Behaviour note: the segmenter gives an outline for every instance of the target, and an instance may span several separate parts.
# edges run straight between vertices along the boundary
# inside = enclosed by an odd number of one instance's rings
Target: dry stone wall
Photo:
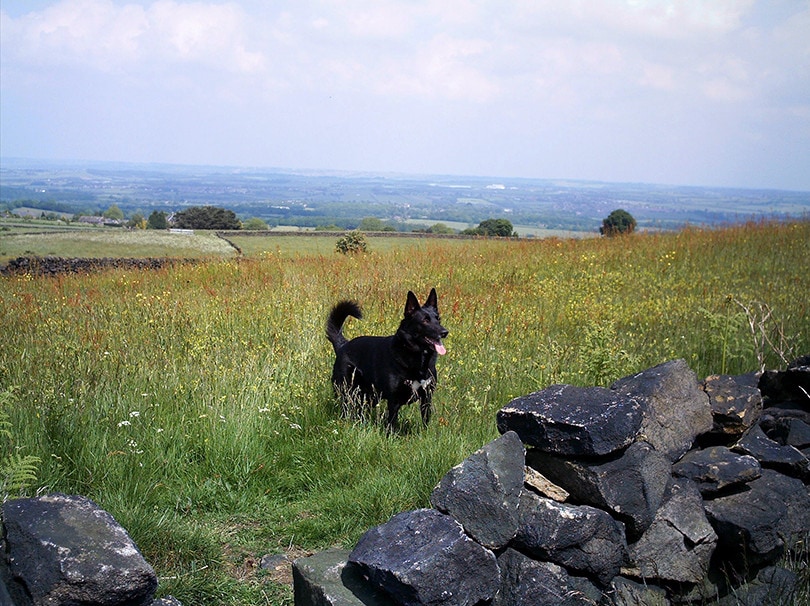
[[[94,258],[71,258],[52,256],[38,257],[20,257],[11,260],[4,265],[0,266],[0,276],[28,275],[37,276],[53,276],[76,273],[83,274],[106,269],[120,268],[127,269],[157,269],[182,263],[189,264],[198,262],[199,260],[162,257],[158,258],[120,258],[116,257]]]
[[[713,376],[700,381],[683,360],[675,360],[619,380],[608,389],[555,385],[512,401],[496,414],[500,436],[447,473],[432,493],[431,508],[401,513],[364,534],[352,551],[332,549],[293,562],[295,606],[460,605],[526,606],[593,605],[612,606],[688,604],[792,604],[797,591],[797,574],[778,566],[784,555],[810,536],[810,357],[805,356],[783,371],[741,376]]]

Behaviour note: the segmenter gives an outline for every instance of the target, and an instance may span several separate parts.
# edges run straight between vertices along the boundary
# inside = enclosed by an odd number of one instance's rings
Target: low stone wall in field
[[[741,376],[711,376],[700,382],[684,360],[675,360],[618,381],[608,389],[556,385],[512,401],[496,415],[501,436],[448,472],[432,492],[431,508],[401,513],[364,534],[352,551],[333,549],[296,560],[293,567],[295,606],[469,605],[518,606],[663,606],[686,603],[731,605],[792,604],[798,575],[778,566],[785,554],[810,537],[810,355],[783,371]]]
[[[114,268],[135,269],[156,269],[179,264],[197,263],[199,260],[161,257],[162,258],[69,258],[53,256],[30,256],[14,258],[4,265],[0,266],[0,275],[7,276],[19,275],[50,276],[73,273],[88,273],[101,270]]]

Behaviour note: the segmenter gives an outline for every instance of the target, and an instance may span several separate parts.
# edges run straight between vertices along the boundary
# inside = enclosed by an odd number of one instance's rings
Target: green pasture
[[[810,352],[810,275],[803,262],[810,237],[810,221],[589,239],[451,240],[371,239],[369,255],[336,255],[333,237],[235,237],[245,256],[239,259],[214,235],[197,233],[180,255],[207,257],[205,262],[150,271],[121,270],[43,278],[27,275],[0,278],[0,403],[10,433],[0,435],[0,464],[18,457],[36,457],[36,477],[18,486],[3,485],[4,498],[47,491],[83,494],[96,501],[125,526],[159,575],[159,595],[172,594],[186,605],[292,605],[290,578],[258,568],[262,555],[285,553],[295,556],[333,546],[351,547],[365,530],[398,512],[428,505],[433,486],[451,468],[497,435],[495,413],[513,398],[556,383],[601,385],[671,359],[684,358],[698,376],[784,367],[786,360]],[[328,382],[334,354],[323,332],[330,306],[345,297],[362,304],[366,318],[347,322],[346,334],[390,334],[398,326],[408,289],[424,299],[431,287],[437,288],[448,351],[438,362],[439,378],[432,424],[422,430],[415,406],[403,411],[403,432],[390,436],[378,423],[341,418]],[[149,250],[173,250],[179,234],[160,234]],[[119,243],[121,254],[133,255],[137,242]],[[0,248],[8,255],[7,236],[0,234]]]
[[[92,258],[117,257],[230,258],[240,254],[246,257],[260,257],[266,255],[280,255],[285,257],[332,256],[335,252],[335,245],[341,234],[316,235],[276,233],[268,234],[229,232],[224,239],[212,231],[196,230],[191,233],[180,233],[161,230],[134,230],[105,227],[77,228],[42,227],[38,226],[26,227],[14,226],[0,232],[0,263],[22,256],[88,257]],[[380,237],[368,235],[367,239],[371,253],[383,253],[395,249],[426,248],[428,239],[416,237]]]
[[[287,258],[294,257],[325,256],[330,257],[335,255],[336,243],[343,233],[330,233],[326,235],[253,235],[231,232],[226,238],[239,248],[245,257],[254,258],[277,255]],[[420,237],[373,235],[365,235],[368,246],[368,252],[372,254],[385,254],[394,251],[415,250],[426,251],[437,244],[437,239]],[[449,248],[468,246],[468,242],[464,239],[442,238],[440,243]]]
[[[128,230],[121,228],[95,227],[82,229],[52,229],[0,231],[0,263],[22,256],[47,256],[99,258],[108,257],[172,257],[176,258],[229,257],[237,255],[235,249],[212,232],[201,231],[191,234],[152,230]]]
[[[227,240],[218,237],[214,231],[196,230],[192,233],[176,233],[167,231],[128,229],[113,227],[82,227],[41,220],[0,220],[0,264],[21,256],[101,257],[163,257],[186,258],[231,257],[239,254],[229,243],[238,246],[243,256],[254,257],[269,254],[288,256],[333,255],[339,234],[311,235],[304,233],[291,234],[281,230],[272,233],[232,232],[227,235]],[[389,237],[367,235],[371,252],[383,252],[403,248],[426,248],[428,239],[416,237]],[[553,230],[516,226],[514,230],[521,235],[542,238],[580,238],[595,237],[593,233]],[[465,229],[467,224],[453,224],[454,228]]]

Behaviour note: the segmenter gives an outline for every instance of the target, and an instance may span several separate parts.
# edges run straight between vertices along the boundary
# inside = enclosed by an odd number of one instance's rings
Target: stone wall
[[[196,263],[198,260],[161,257],[162,258],[119,258],[115,257],[103,258],[69,258],[53,256],[42,257],[34,256],[32,257],[20,257],[11,260],[4,265],[0,266],[0,275],[8,276],[29,274],[35,276],[49,276],[72,273],[88,273],[101,270],[114,268],[135,269],[156,269],[182,263]]]
[[[675,360],[618,381],[608,389],[555,385],[512,401],[496,414],[500,436],[446,474],[432,493],[431,508],[401,513],[365,533],[351,551],[334,549],[296,560],[293,567],[295,606],[460,605],[529,606],[595,604],[614,606],[718,603],[722,605],[792,604],[797,588],[797,575],[778,566],[787,552],[810,537],[810,395],[810,359],[805,356],[785,371],[741,376],[711,376],[700,382],[683,360]]]

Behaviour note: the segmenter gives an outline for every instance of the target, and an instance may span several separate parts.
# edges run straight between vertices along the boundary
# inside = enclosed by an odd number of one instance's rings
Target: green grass
[[[512,398],[555,383],[602,384],[673,358],[685,358],[700,377],[719,372],[742,373],[758,368],[758,353],[739,302],[766,304],[773,314],[764,326],[786,356],[810,352],[809,278],[802,262],[810,236],[810,221],[580,240],[424,240],[384,248],[371,240],[371,254],[347,257],[333,253],[334,240],[323,237],[330,250],[294,253],[286,248],[153,271],[117,271],[42,279],[24,275],[0,280],[0,391],[12,394],[5,398],[12,439],[0,444],[11,452],[39,457],[36,488],[88,495],[124,524],[160,577],[159,594],[171,593],[187,604],[292,604],[291,589],[256,567],[263,554],[287,552],[299,554],[336,545],[351,546],[366,529],[403,510],[426,505],[435,483],[452,467],[496,435],[495,412]],[[443,322],[450,330],[447,355],[440,359],[434,419],[427,430],[420,429],[416,406],[403,411],[404,434],[390,436],[378,425],[341,420],[327,382],[334,356],[323,332],[329,307],[343,297],[360,300],[367,318],[347,324],[347,334],[388,334],[395,330],[409,288],[423,298],[434,285],[438,290]],[[768,368],[785,365],[773,348],[760,351]],[[308,247],[310,238],[295,237],[295,246]]]
[[[198,257],[230,257],[238,254],[231,246],[212,232],[200,231],[190,234],[151,230],[128,230],[120,228],[98,228],[79,229],[49,229],[20,231],[16,230],[0,231],[0,262],[19,257],[32,255],[47,256],[100,258],[105,257],[171,257],[175,258]]]
[[[229,234],[228,239],[239,248],[245,257],[258,258],[267,256],[294,257],[323,256],[331,257],[335,255],[336,243],[342,234],[331,233],[327,235],[261,235]],[[436,239],[430,238],[395,236],[379,236],[365,235],[369,252],[378,254],[404,250],[425,251],[436,244]],[[443,245],[449,247],[470,245],[465,240],[441,239]]]
[[[215,232],[196,230],[191,234],[171,233],[167,231],[143,230],[103,227],[81,227],[43,220],[0,220],[0,263],[22,256],[103,257],[233,257],[238,253],[227,241],[240,248],[243,257],[256,257],[271,254],[293,257],[324,255],[334,255],[338,234],[314,236],[297,234],[281,235],[267,235],[252,233],[230,233],[225,240],[216,236]],[[386,237],[368,236],[370,251],[379,253],[399,249],[425,249],[432,240],[416,237]],[[517,226],[515,230],[524,235],[528,233],[538,237],[593,237],[593,234],[555,230],[525,230]],[[451,247],[453,240],[446,239],[445,243]]]

